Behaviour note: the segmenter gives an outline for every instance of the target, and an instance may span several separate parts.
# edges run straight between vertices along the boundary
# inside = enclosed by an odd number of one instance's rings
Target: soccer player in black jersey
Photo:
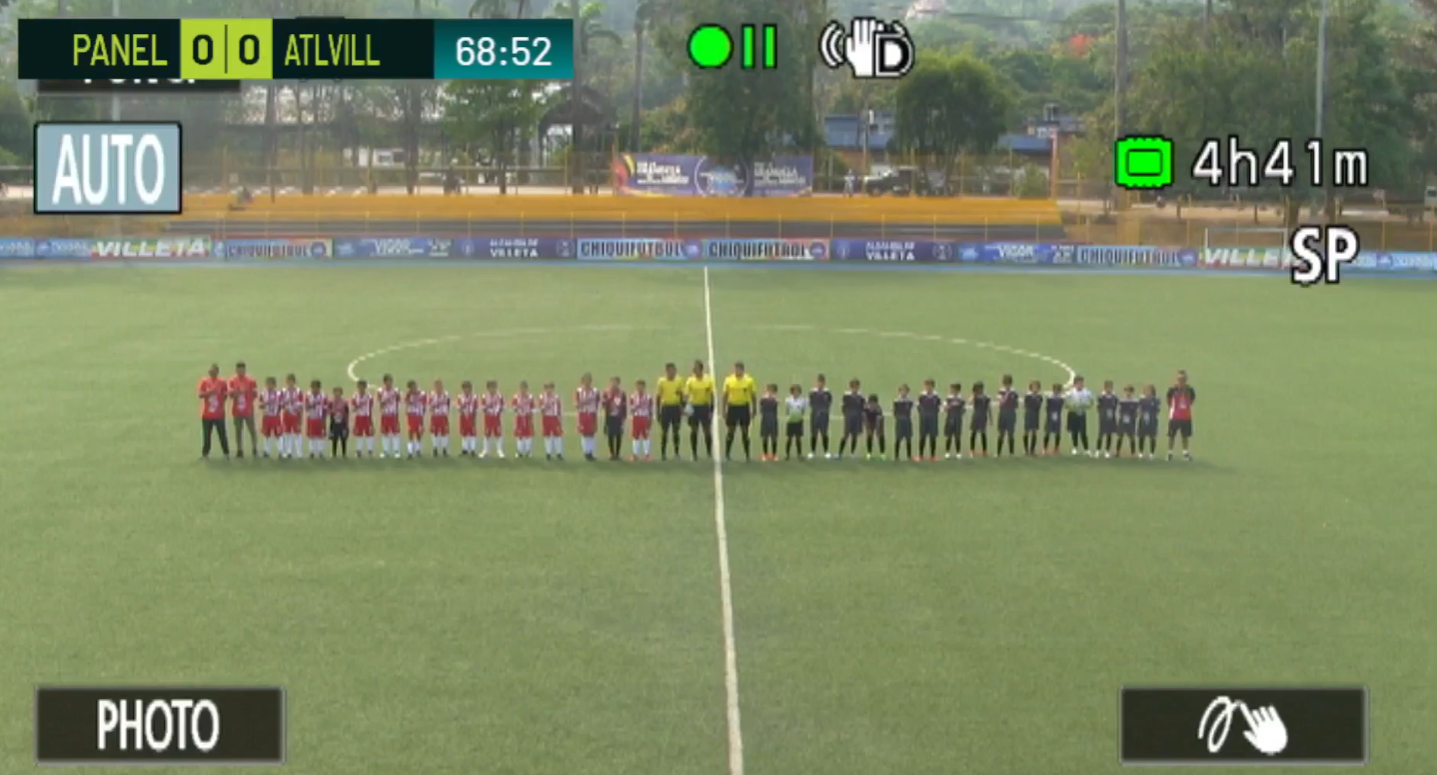
[[[936,452],[939,427],[939,418],[943,404],[942,398],[936,392],[936,381],[930,378],[924,381],[924,391],[918,396],[917,403],[919,419],[919,437],[918,456],[933,461],[937,460]]]
[[[849,391],[843,394],[841,401],[841,409],[843,416],[843,434],[841,438],[837,457],[841,460],[846,450],[853,455],[857,454],[859,439],[863,431],[865,399],[860,390],[861,382],[857,379],[852,379],[849,384]]]
[[[913,454],[913,426],[912,417],[915,404],[914,400],[910,395],[910,387],[906,384],[901,384],[898,390],[898,394],[893,403],[893,411],[895,422],[895,461],[907,459],[916,461],[918,459]]]
[[[1037,454],[1038,444],[1038,437],[1044,400],[1042,395],[1040,382],[1033,380],[1028,385],[1028,392],[1023,396],[1024,419],[1024,447],[1026,455],[1033,456]]]
[[[1066,400],[1061,383],[1053,383],[1051,391],[1044,399],[1045,424],[1044,428],[1043,449],[1045,454],[1056,455],[1060,453],[1063,431],[1063,411]]]
[[[811,438],[809,458],[813,458],[819,451],[819,443],[821,438],[823,457],[829,458],[829,433],[830,415],[833,399],[831,391],[827,388],[825,375],[819,374],[809,395],[808,405],[810,414]]]
[[[966,408],[966,400],[963,395],[961,383],[951,383],[950,392],[945,401],[945,459],[961,459],[963,420]]]
[[[778,417],[779,401],[777,394],[778,385],[770,383],[766,386],[766,390],[759,402],[761,449],[761,461],[776,461],[778,457],[777,453],[779,442],[779,421]]]
[[[1130,456],[1136,456],[1136,430],[1139,401],[1135,394],[1134,386],[1130,384],[1124,387],[1118,408],[1116,454],[1121,457],[1123,441],[1127,440]]]
[[[1003,453],[1005,438],[1009,455],[1014,454],[1014,438],[1017,422],[1018,393],[1013,389],[1013,377],[1005,374],[1001,379],[1001,386],[998,396],[998,424],[997,455],[1001,457]]]
[[[969,447],[971,455],[987,457],[988,449],[988,436],[987,431],[990,414],[991,399],[985,392],[984,382],[974,382],[971,402],[972,408],[972,417],[970,423]],[[981,439],[981,454],[978,446]]]
[[[866,440],[866,453],[868,459],[872,459],[875,439],[877,439],[878,457],[881,461],[886,455],[885,419],[882,405],[876,393],[870,395],[864,406],[864,424]]]
[[[1098,448],[1105,458],[1111,458],[1113,445],[1117,431],[1117,412],[1119,401],[1117,395],[1113,392],[1114,384],[1113,380],[1108,380],[1103,383],[1103,388],[1096,400],[1099,418]]]
[[[1144,387],[1142,397],[1138,403],[1138,450],[1141,457],[1146,449],[1146,459],[1153,460],[1156,451],[1159,421],[1158,417],[1161,406],[1154,384],[1149,384]]]

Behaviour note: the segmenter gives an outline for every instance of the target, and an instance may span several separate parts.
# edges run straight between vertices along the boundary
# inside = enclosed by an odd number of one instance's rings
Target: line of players
[[[504,458],[503,414],[512,412],[516,454],[523,459],[532,456],[537,412],[546,460],[564,459],[563,402],[550,381],[536,394],[522,381],[516,394],[506,400],[493,380],[478,394],[468,380],[454,397],[436,380],[428,393],[411,379],[402,393],[388,374],[374,393],[363,379],[348,399],[340,386],[326,394],[316,379],[304,393],[291,373],[281,388],[271,376],[255,400],[263,416],[264,456],[322,458],[328,456],[347,456],[350,435],[356,438],[355,456],[374,456],[375,416],[379,416],[380,457],[421,457],[427,417],[433,457],[449,456],[450,411],[459,414],[460,456]],[[1139,395],[1131,384],[1117,394],[1110,380],[1095,397],[1079,375],[1068,388],[1055,382],[1046,394],[1035,380],[1021,397],[1006,374],[995,397],[988,395],[983,382],[974,383],[967,395],[959,383],[950,384],[947,396],[939,395],[931,378],[916,397],[904,383],[892,402],[894,460],[937,460],[940,415],[945,459],[962,459],[965,418],[968,424],[968,455],[987,457],[989,423],[997,422],[996,455],[1014,454],[1020,407],[1024,453],[1029,456],[1059,454],[1065,432],[1071,442],[1071,454],[1121,458],[1125,439],[1129,455],[1153,460],[1157,447],[1159,400],[1151,383]],[[777,384],[768,384],[757,402],[763,461],[778,461],[780,424],[784,425],[784,459],[803,458],[806,420],[810,426],[808,459],[858,456],[862,437],[866,459],[887,458],[885,409],[877,394],[863,395],[860,380],[852,379],[839,404],[844,427],[836,455],[830,453],[828,427],[834,398],[821,374],[806,397],[796,383],[781,400]],[[651,423],[658,409],[662,428],[661,457],[666,460],[671,439],[675,459],[681,459],[678,413],[678,406],[659,406],[642,379],[629,395],[616,376],[602,392],[585,373],[574,396],[584,458],[595,460],[599,419],[603,417],[610,460],[621,458],[625,419],[631,419],[631,460],[651,460]],[[1186,459],[1194,394],[1183,373],[1168,394],[1170,460],[1174,438],[1181,435]],[[698,436],[702,430],[705,450],[713,456],[708,411],[695,412],[690,389],[680,399],[690,425],[693,458],[698,457]],[[745,458],[749,453],[749,407],[738,413],[730,404],[724,413],[728,429],[725,454],[730,455],[736,431],[742,435]],[[1089,445],[1087,413],[1094,409],[1099,418],[1097,445]],[[660,384],[676,382],[672,363]],[[917,418],[917,455],[913,450],[915,414]],[[400,414],[407,420],[401,444]],[[712,380],[708,392],[711,411]]]

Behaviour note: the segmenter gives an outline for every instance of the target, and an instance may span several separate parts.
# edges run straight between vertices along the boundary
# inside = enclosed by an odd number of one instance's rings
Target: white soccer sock
[[[637,457],[642,453],[640,451],[641,447],[641,441],[638,439],[633,439],[631,442],[631,454]]]
[[[643,455],[648,456],[651,454],[651,439],[645,438],[642,444],[642,451]]]
[[[564,440],[561,436],[554,439],[556,452],[554,454],[562,456],[564,452]]]

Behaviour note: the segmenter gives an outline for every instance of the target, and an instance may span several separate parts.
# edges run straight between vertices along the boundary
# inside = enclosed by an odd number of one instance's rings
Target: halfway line
[[[715,506],[714,515],[718,546],[724,645],[726,701],[729,756],[729,775],[743,775],[744,767],[738,692],[738,681],[731,579],[726,530],[722,456],[716,448],[722,443],[718,413],[713,411],[710,421],[714,452],[712,457]],[[710,276],[709,269],[706,265],[703,270],[703,290],[708,362],[711,374],[718,368],[715,356]]]

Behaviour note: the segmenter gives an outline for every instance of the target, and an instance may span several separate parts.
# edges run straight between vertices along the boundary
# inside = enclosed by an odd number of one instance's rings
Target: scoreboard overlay
[[[382,79],[571,80],[574,74],[573,22],[561,19],[475,19],[463,20],[304,18],[281,19],[67,19],[19,19],[19,78],[47,81],[124,80],[192,80],[196,82],[293,79]]]

